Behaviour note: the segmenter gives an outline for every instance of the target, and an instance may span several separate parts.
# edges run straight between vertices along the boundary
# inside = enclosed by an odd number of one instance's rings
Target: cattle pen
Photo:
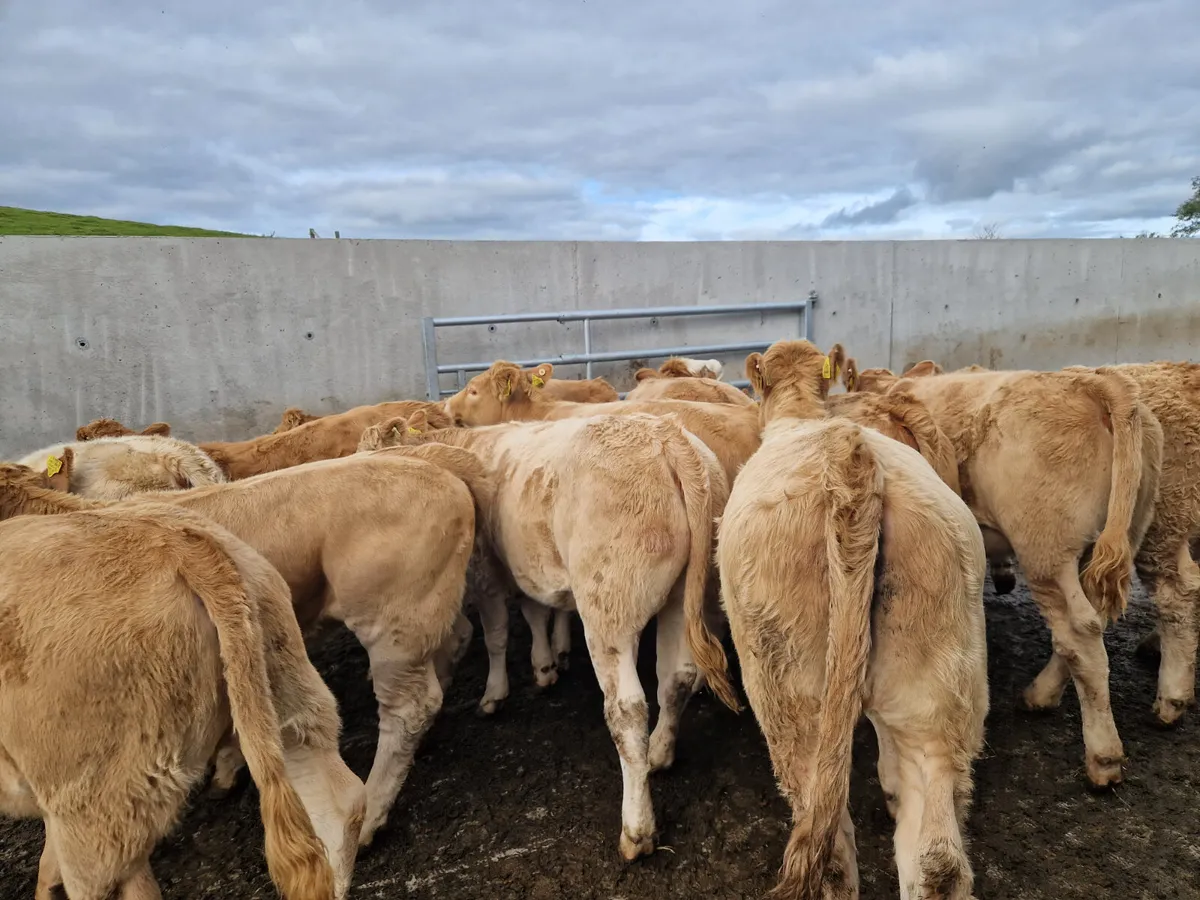
[[[861,365],[903,369],[922,358],[1007,369],[1191,358],[1200,334],[1200,244],[1176,241],[1035,241],[751,244],[689,247],[445,242],[149,240],[89,242],[0,238],[0,305],[18,324],[0,331],[0,460],[72,436],[77,426],[106,415],[141,426],[167,419],[181,438],[246,444],[251,462],[261,462],[252,435],[263,441],[286,408],[304,418],[274,435],[398,401],[441,400],[495,359],[556,363],[553,379],[600,375],[625,394],[637,365],[687,350],[723,356],[725,382],[743,384],[745,350],[803,335],[825,348],[842,341]],[[649,778],[658,830],[653,853],[629,863],[618,854],[623,773],[580,618],[572,614],[569,662],[549,687],[538,687],[529,660],[538,654],[515,596],[509,602],[507,657],[511,688],[493,715],[479,715],[480,698],[490,687],[489,652],[477,607],[467,611],[475,631],[385,823],[357,859],[348,898],[510,898],[604,900],[761,897],[776,883],[792,823],[753,711],[732,712],[705,689],[692,698],[681,720],[674,764]],[[984,585],[990,706],[965,835],[979,900],[1200,898],[1200,714],[1193,708],[1169,729],[1153,713],[1159,660],[1139,652],[1159,616],[1136,576],[1128,611],[1104,632],[1113,715],[1128,759],[1123,781],[1106,791],[1089,790],[1079,703],[1073,686],[1055,711],[1023,710],[1022,691],[1048,663],[1050,634],[1025,581],[998,592],[990,573]],[[164,899],[276,897],[264,858],[259,792],[243,770],[231,795],[216,797],[198,785],[183,818],[149,858]],[[312,662],[336,697],[342,721],[341,756],[366,781],[380,736],[368,654],[344,624],[333,624],[310,648]],[[899,896],[893,823],[878,779],[876,735],[864,719],[855,730],[850,800],[863,900]],[[0,818],[0,898],[34,896],[45,829],[39,821]],[[640,636],[638,670],[654,723],[657,622]],[[377,432],[421,434],[407,412],[372,422]],[[457,326],[439,358],[434,324]],[[355,417],[350,448],[325,454],[350,456],[366,431]],[[742,683],[733,640],[723,642],[737,687]],[[480,425],[456,418],[446,405],[447,426]],[[825,381],[839,378],[829,350]],[[662,322],[630,322],[669,309]]]

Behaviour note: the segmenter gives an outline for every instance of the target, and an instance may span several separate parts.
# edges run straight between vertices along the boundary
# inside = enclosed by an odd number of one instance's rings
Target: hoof
[[[651,774],[666,770],[672,767],[675,758],[674,747],[666,745],[665,741],[660,745],[651,745],[648,755],[648,759],[649,769]]]
[[[1023,692],[1019,705],[1027,712],[1038,714],[1045,714],[1053,712],[1059,708],[1061,701],[1061,695],[1051,698],[1047,698],[1040,695],[1033,684]]]
[[[375,834],[387,824],[388,810],[382,810],[372,811],[369,807],[363,815],[362,822],[358,837],[358,846],[361,851],[371,847]]]
[[[535,681],[538,688],[545,689],[554,685],[558,679],[558,672],[555,665],[549,665],[535,672]]]
[[[371,846],[375,834],[378,829],[379,825],[369,825],[365,824],[359,834],[358,843],[360,850],[365,850]]]
[[[569,671],[569,665],[570,661],[569,654],[565,653],[559,653],[556,663],[558,671],[563,672]]]
[[[1088,756],[1087,761],[1087,774],[1091,789],[1099,791],[1109,789],[1122,782],[1124,756]]]
[[[632,837],[623,829],[620,837],[619,848],[621,855],[626,861],[631,862],[642,856],[648,855],[654,852],[655,844],[652,836],[648,836],[637,838]]]
[[[488,699],[484,698],[478,705],[475,713],[477,717],[486,717],[494,715],[503,705],[505,698],[495,699]]]
[[[208,798],[215,801],[222,801],[244,789],[248,784],[250,780],[247,767],[241,766],[236,770],[231,778],[227,780],[219,778],[214,774],[208,786],[206,793]]]
[[[1011,593],[1015,590],[1016,584],[1016,577],[1012,574],[1000,574],[993,572],[992,577],[994,592],[997,595],[1006,595]]]
[[[1166,727],[1172,727],[1176,725],[1190,707],[1195,705],[1195,699],[1183,700],[1158,698],[1154,705],[1154,711],[1159,723]]]

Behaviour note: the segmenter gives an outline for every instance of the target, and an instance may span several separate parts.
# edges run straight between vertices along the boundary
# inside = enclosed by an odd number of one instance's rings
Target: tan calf
[[[971,801],[973,763],[981,751],[988,704],[983,596],[984,554],[981,536],[969,509],[913,450],[870,429],[824,415],[821,401],[823,354],[806,341],[785,341],[747,359],[747,373],[762,398],[763,443],[738,476],[721,522],[717,556],[722,592],[751,705],[765,737],[782,793],[792,804],[794,824],[774,896],[791,900],[858,898],[858,878],[853,825],[847,809],[853,729],[864,711],[874,726],[879,740],[879,779],[896,822],[895,851],[902,900],[965,900],[972,895],[973,872],[964,847],[963,825]]]
[[[440,709],[448,666],[437,655],[453,638],[460,619],[467,567],[475,535],[475,504],[464,478],[480,491],[487,482],[481,463],[467,452],[444,447],[433,464],[402,450],[318,462],[208,488],[151,495],[157,501],[199,513],[242,538],[263,555],[283,576],[291,590],[296,621],[308,633],[324,619],[343,622],[367,649],[379,712],[379,740],[367,787],[367,812],[359,840],[366,846],[384,823],[411,766],[418,745]],[[214,781],[218,790],[230,788],[241,759],[232,741],[221,748]],[[60,495],[60,509],[77,508],[88,501]]]
[[[635,374],[635,380],[640,383],[646,379],[679,378],[699,378],[720,381],[724,367],[716,360],[701,361],[683,357],[670,357],[662,363],[658,369],[646,367],[639,368]]]
[[[863,426],[871,428],[918,451],[933,468],[936,473],[955,493],[962,495],[954,447],[923,404],[909,393],[897,392],[881,395],[856,392],[828,396],[824,409],[831,415],[843,417]]]
[[[553,400],[587,403],[597,403],[616,402],[619,398],[618,393],[607,380],[602,377],[583,380],[553,378],[554,366],[548,362],[522,371],[533,388],[541,390],[545,396]]]
[[[544,363],[524,371],[534,387],[544,389],[546,395],[554,399],[578,402],[611,402],[619,399],[619,395],[607,380],[601,377],[584,380],[564,379],[553,379],[553,364]],[[285,410],[280,423],[271,434],[277,434],[289,431],[301,425],[325,417],[308,413],[296,407],[290,407]],[[408,412],[394,418],[402,418],[412,413]]]
[[[723,366],[717,359],[701,360],[685,357],[670,357],[659,367],[658,372],[666,377],[688,377],[707,378],[720,381],[723,376]]]
[[[758,446],[757,414],[754,408],[726,403],[701,403],[671,400],[631,401],[597,404],[586,404],[555,400],[534,386],[527,375],[512,364],[500,361],[485,372],[474,377],[463,390],[447,399],[445,407],[456,423],[471,426],[496,424],[508,421],[557,420],[591,415],[675,414],[686,429],[705,443],[716,455],[724,469],[727,483],[732,483],[741,465]],[[548,611],[537,603],[521,602],[522,612],[534,634],[533,656],[539,687],[554,684],[559,669],[565,670],[570,646],[569,611],[554,611],[553,637],[548,645],[544,636],[548,622]],[[669,371],[713,371],[695,361],[680,358],[663,363]],[[501,626],[497,619],[491,629],[484,623],[485,635]]]
[[[282,415],[280,423],[270,434],[279,434],[293,429],[309,422],[314,421],[323,417],[319,415],[310,414],[297,407],[287,407]]]
[[[339,720],[334,699],[308,660],[282,578],[264,559],[231,534],[189,512],[143,501],[58,515],[37,515],[84,502],[49,489],[47,477],[21,466],[0,465],[0,559],[0,618],[4,623],[0,686],[0,810],[10,815],[41,817],[47,826],[36,897],[49,900],[60,885],[73,900],[156,900],[160,895],[148,862],[155,843],[171,830],[223,734],[236,727],[261,795],[268,865],[272,879],[288,900],[328,900],[347,896],[364,805],[363,786],[338,757]]]
[[[140,433],[128,428],[118,421],[110,418],[100,418],[78,428],[76,434],[76,440],[82,442],[104,437],[114,437],[136,435],[154,435],[170,437],[171,426],[167,423],[161,422],[153,423],[145,428]]]
[[[709,377],[694,377],[689,375],[663,374],[657,370],[645,368],[637,372],[638,385],[626,395],[626,402],[653,400],[680,400],[711,403],[723,403],[746,407],[755,407],[753,399],[734,386]]]
[[[68,448],[72,451],[74,474],[72,491],[96,499],[119,500],[145,491],[182,489],[225,482],[224,474],[211,458],[194,445],[167,435],[132,435],[89,438],[72,443],[52,445],[25,456],[18,463],[44,473]]]
[[[1200,462],[1200,364],[1161,362],[1148,364],[1127,364],[1091,370],[1072,367],[1066,371],[1118,372],[1132,379],[1138,387],[1141,400],[1151,411],[1163,430],[1163,449],[1159,490],[1151,523],[1135,559],[1135,568],[1158,609],[1158,624],[1153,640],[1162,645],[1155,713],[1164,724],[1174,724],[1196,700],[1197,606],[1200,601],[1200,572],[1189,544],[1200,535],[1200,479],[1196,473]],[[1052,661],[1064,685],[1069,673],[1062,659]]]
[[[956,448],[964,497],[989,541],[989,554],[1014,553],[1052,634],[1056,657],[1025,691],[1025,704],[1034,710],[1057,707],[1063,688],[1062,669],[1068,667],[1080,699],[1088,778],[1094,786],[1103,787],[1121,781],[1124,755],[1109,701],[1108,662],[1102,636],[1106,622],[1122,614],[1127,601],[1135,549],[1141,544],[1152,515],[1162,449],[1162,430],[1152,414],[1138,402],[1136,385],[1117,374],[977,370],[898,379],[889,390],[908,392],[924,403]]]
[[[702,659],[709,685],[727,702],[736,703],[726,675],[724,653],[705,625],[703,607],[712,549],[713,520],[727,493],[721,469],[705,446],[669,417],[641,416],[575,418],[559,422],[515,423],[475,429],[448,429],[420,434],[420,418],[395,434],[408,442],[443,442],[475,451],[494,475],[495,494],[482,513],[483,531],[508,575],[525,595],[548,607],[579,611],[589,651],[604,697],[605,716],[621,762],[624,787],[619,850],[627,860],[654,850],[655,818],[649,791],[649,773],[673,764],[680,715],[698,683],[697,659]],[[652,617],[657,617],[658,722],[648,740],[648,707],[635,665],[640,635]]]
[[[584,404],[555,401],[533,388],[527,376],[514,364],[498,361],[486,371],[472,378],[465,388],[445,401],[445,408],[456,424],[471,426],[491,425],[512,421],[551,421],[600,415],[675,414],[682,426],[701,440],[715,453],[725,472],[727,480],[731,484],[741,465],[757,447],[759,442],[757,416],[755,409],[724,404],[698,403],[673,400]]]
[[[860,393],[827,396],[826,411],[875,429],[918,450],[956,493],[960,492],[954,449],[922,404],[910,395],[898,394],[885,396]],[[757,402],[729,384],[685,375],[687,368],[679,366],[666,376],[653,369],[641,369],[638,374],[640,385],[627,395],[626,400],[669,399],[721,403],[726,402],[757,409]],[[830,385],[838,372],[845,373],[845,354],[840,344],[835,344],[829,353],[830,363],[823,371],[828,370]]]
[[[215,461],[232,481],[314,461],[340,458],[354,453],[364,428],[390,418],[409,415],[418,410],[427,410],[430,416],[438,415],[439,405],[416,401],[395,401],[354,408],[346,412],[319,417],[290,429],[239,442],[212,442],[199,445]]]
[[[877,405],[877,399],[890,404],[897,398],[903,398],[904,408],[911,409],[907,404],[918,403],[927,417],[929,411],[910,394],[903,392],[886,392],[899,378],[886,369],[867,369],[860,376],[855,359],[849,358],[842,372],[842,381],[848,393],[831,397],[827,409],[876,429],[917,449],[955,492],[961,494],[954,448],[936,423],[932,422],[933,431],[915,421],[911,412],[892,412]],[[983,534],[994,591],[998,595],[1010,594],[1016,588],[1016,560],[1003,537],[985,528]],[[972,371],[982,371],[981,367],[968,367]]]

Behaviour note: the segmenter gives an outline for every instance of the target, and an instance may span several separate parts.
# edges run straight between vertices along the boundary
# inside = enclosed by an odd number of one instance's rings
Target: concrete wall
[[[323,413],[386,399],[425,396],[420,317],[604,307],[789,301],[819,293],[813,336],[822,347],[841,340],[863,365],[900,366],[930,356],[949,366],[1057,367],[1068,364],[1191,357],[1200,335],[1200,240],[677,243],[536,243],[215,239],[4,237],[0,250],[0,459],[70,436],[77,425],[106,414],[140,427],[154,420],[170,421],[182,437],[235,440],[271,430],[288,404]],[[771,315],[594,324],[593,349],[603,350],[797,337],[799,315]],[[442,361],[541,357],[582,349],[581,324],[550,324],[440,330],[439,350]],[[631,384],[628,364],[601,368],[623,388]],[[738,372],[743,353],[723,360]]]

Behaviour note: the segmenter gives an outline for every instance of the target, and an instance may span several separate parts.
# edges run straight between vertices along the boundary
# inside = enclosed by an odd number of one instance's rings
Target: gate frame
[[[536,322],[583,322],[583,352],[515,361],[516,365],[525,368],[548,362],[555,365],[584,364],[587,378],[592,378],[592,363],[625,361],[635,359],[663,359],[673,356],[689,356],[765,350],[772,342],[747,342],[675,347],[651,347],[630,351],[592,352],[591,322],[597,321],[713,315],[730,315],[756,313],[801,312],[803,317],[803,338],[812,341],[812,310],[818,299],[817,291],[811,289],[806,300],[799,301],[703,306],[678,306],[566,311],[455,317],[422,317],[422,324],[427,394],[427,400],[437,401],[462,389],[468,380],[467,373],[485,371],[494,361],[438,364],[436,341],[438,328],[480,325],[497,325]],[[440,381],[441,374],[456,374],[458,388],[442,390]],[[748,381],[742,379],[728,383],[738,387],[748,386]]]

